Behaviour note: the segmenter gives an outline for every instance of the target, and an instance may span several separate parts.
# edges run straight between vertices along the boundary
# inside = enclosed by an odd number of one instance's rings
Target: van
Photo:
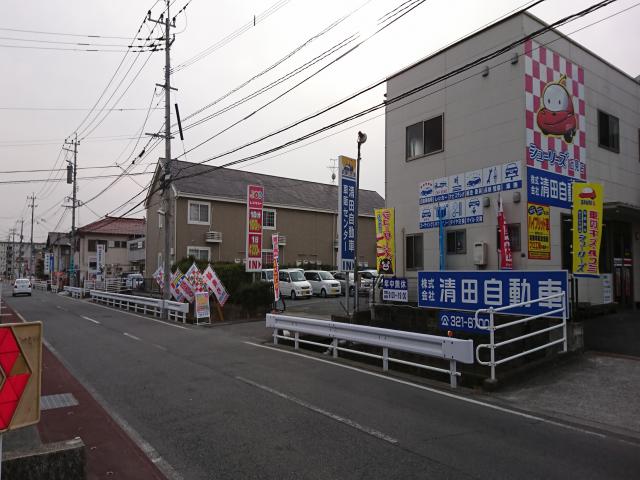
[[[304,276],[311,285],[313,294],[323,297],[340,295],[341,291],[341,286],[339,281],[335,280],[332,274],[327,271],[316,270],[304,271]]]
[[[297,298],[310,298],[312,295],[312,288],[310,283],[305,278],[303,271],[300,269],[285,269],[279,271],[279,286],[281,295],[290,297],[293,301]]]
[[[273,277],[274,273],[273,269],[262,269],[261,271],[261,275],[260,280],[264,282],[274,283],[273,282]]]

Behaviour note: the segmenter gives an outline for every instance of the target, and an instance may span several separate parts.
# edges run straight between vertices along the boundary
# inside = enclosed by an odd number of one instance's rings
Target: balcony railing
[[[286,246],[287,244],[287,237],[284,235],[279,235],[278,238],[278,245],[281,246]]]

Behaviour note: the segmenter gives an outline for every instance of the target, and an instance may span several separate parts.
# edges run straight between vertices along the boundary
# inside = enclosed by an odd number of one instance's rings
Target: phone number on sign
[[[489,318],[481,316],[478,319],[477,324],[473,313],[457,312],[440,312],[439,319],[439,325],[441,329],[450,330],[457,330],[478,333],[489,334]]]

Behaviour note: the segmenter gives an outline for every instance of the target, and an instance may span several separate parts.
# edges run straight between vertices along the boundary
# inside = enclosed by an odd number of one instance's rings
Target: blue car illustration
[[[433,194],[433,190],[432,187],[428,186],[425,186],[420,192],[420,196],[424,197],[429,196]]]
[[[517,165],[518,164],[512,163],[507,165],[505,169],[505,180],[509,180],[518,176],[519,174],[519,169]]]
[[[480,184],[481,182],[481,177],[478,175],[474,175],[474,176],[470,178],[467,182],[467,186],[470,187],[472,187]]]
[[[471,200],[468,204],[468,210],[469,208],[474,215],[475,215],[480,206],[480,200],[478,199],[473,199],[475,200]]]

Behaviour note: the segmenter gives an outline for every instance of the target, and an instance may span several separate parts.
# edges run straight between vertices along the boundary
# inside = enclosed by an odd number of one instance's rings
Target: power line
[[[148,39],[140,37],[136,38],[117,36],[110,36],[94,34],[79,34],[60,32],[55,32],[35,30],[31,30],[10,28],[0,27],[0,31],[8,31],[22,33],[30,33],[35,34],[55,36],[78,37],[96,39],[106,39],[129,40],[135,40],[139,41],[148,40]],[[152,40],[159,40],[162,38],[156,38]]]
[[[88,107],[32,107],[0,106],[0,110],[23,111],[87,111],[92,109]],[[104,109],[107,110],[120,112],[137,111],[142,111],[147,110],[147,108],[127,107],[120,107],[118,108]]]
[[[47,40],[34,39],[14,37],[6,37],[0,36],[0,40],[5,40],[21,42],[36,43],[79,46],[86,47],[113,47],[136,48],[150,48],[155,47],[160,45],[151,43],[150,45],[145,44],[141,45],[129,44],[99,44],[87,42],[71,42]]]

